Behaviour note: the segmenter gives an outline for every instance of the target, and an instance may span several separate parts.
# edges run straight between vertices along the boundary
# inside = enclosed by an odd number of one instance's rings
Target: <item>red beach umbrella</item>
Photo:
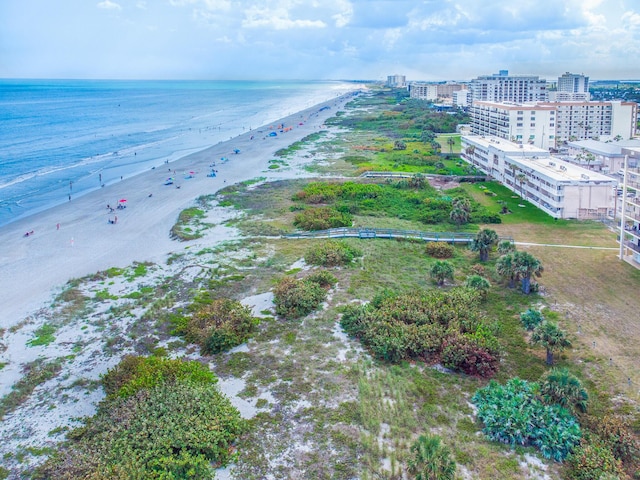
[[[124,199],[120,199],[119,202],[122,203],[126,202],[128,200]]]

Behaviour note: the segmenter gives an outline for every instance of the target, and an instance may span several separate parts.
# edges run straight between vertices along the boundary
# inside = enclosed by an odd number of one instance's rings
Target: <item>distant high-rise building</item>
[[[396,75],[398,74],[394,75],[387,76],[387,81],[386,85],[389,87],[394,88],[405,88],[407,84],[406,83],[406,76],[404,75]]]
[[[550,92],[549,100],[554,101],[563,102],[566,101],[586,101],[590,100],[589,85],[589,78],[581,74],[574,74],[567,72],[558,78],[557,87],[557,92]]]
[[[547,101],[548,97],[546,87],[546,80],[541,79],[537,76],[509,75],[507,70],[502,70],[497,74],[481,76],[471,81],[470,86],[473,101],[504,102],[514,102],[519,103],[528,102]]]
[[[465,87],[461,84],[451,82],[449,83],[433,83],[413,82],[408,85],[409,94],[411,98],[433,101],[438,99],[451,98],[455,92],[462,90]]]

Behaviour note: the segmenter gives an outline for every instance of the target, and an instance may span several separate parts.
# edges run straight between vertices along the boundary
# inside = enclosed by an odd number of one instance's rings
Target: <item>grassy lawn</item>
[[[454,134],[440,134],[436,137],[436,141],[440,144],[442,152],[449,153],[459,154],[461,151],[461,135],[456,133]],[[455,142],[450,146],[448,141],[451,137]]]

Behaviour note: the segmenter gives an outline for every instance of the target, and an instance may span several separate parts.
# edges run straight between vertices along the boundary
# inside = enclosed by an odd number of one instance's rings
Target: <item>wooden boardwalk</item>
[[[430,232],[410,230],[389,229],[375,228],[348,228],[344,227],[324,230],[299,232],[283,235],[284,238],[294,239],[315,238],[353,238],[370,239],[374,238],[391,239],[408,239],[419,240],[427,242],[445,242],[455,244],[470,244],[476,236],[476,233],[456,232]],[[499,241],[507,241],[514,243],[513,237],[499,237]]]
[[[449,180],[454,180],[470,182],[481,182],[490,180],[490,177],[486,175],[451,175],[429,174],[399,172],[383,171],[366,171],[359,176],[363,178],[410,178],[420,176],[427,179],[429,178]]]

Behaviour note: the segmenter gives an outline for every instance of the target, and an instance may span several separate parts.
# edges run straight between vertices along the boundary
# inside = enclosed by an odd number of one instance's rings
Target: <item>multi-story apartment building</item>
[[[464,86],[462,84],[452,83],[433,83],[411,82],[408,87],[409,93],[411,98],[433,101],[444,98],[451,98],[454,92],[462,90]]]
[[[469,110],[472,121],[471,126],[471,131],[473,135],[495,136],[518,143],[528,143],[547,150],[555,145],[555,132],[556,112],[554,106],[541,106],[536,104],[496,103],[490,102],[474,101]]]
[[[637,167],[640,163],[640,148],[622,148],[627,160],[624,170],[623,185],[621,199],[621,217],[619,238],[620,250],[620,258],[628,262],[638,268],[640,268],[640,168]]]
[[[557,91],[549,91],[549,101],[589,101],[590,97],[589,88],[589,78],[581,74],[574,74],[567,72],[558,78],[557,87]]]
[[[387,80],[386,84],[388,87],[395,88],[404,88],[407,86],[406,77],[405,75],[401,75],[395,74],[397,75],[393,75],[387,76]]]
[[[546,88],[547,84],[546,80],[541,79],[537,76],[509,75],[508,71],[504,70],[496,74],[477,77],[471,81],[470,86],[473,101],[504,102],[512,102],[517,103],[547,101],[548,97]]]
[[[612,213],[617,184],[617,180],[563,161],[550,155],[548,151],[529,144],[517,144],[500,138],[476,136],[462,136],[462,158],[487,174],[499,181],[508,188],[555,218],[569,218],[586,219],[603,217]]]
[[[634,136],[636,131],[637,104],[633,102],[611,101],[597,101],[595,102],[560,102],[543,105],[553,105],[556,109],[556,144],[572,140],[587,139],[612,139],[618,136],[626,140]]]
[[[594,102],[538,102],[534,103],[490,102],[474,101],[469,111],[472,121],[472,133],[479,135],[493,135],[516,142],[527,142],[546,149],[558,146],[565,142],[591,138],[604,140],[619,137],[627,140],[635,135],[635,121],[637,114],[637,104],[633,102],[610,101]]]
[[[461,108],[467,108],[471,105],[472,101],[472,97],[471,92],[469,89],[464,88],[464,89],[459,90],[452,93],[453,105],[457,106]]]

